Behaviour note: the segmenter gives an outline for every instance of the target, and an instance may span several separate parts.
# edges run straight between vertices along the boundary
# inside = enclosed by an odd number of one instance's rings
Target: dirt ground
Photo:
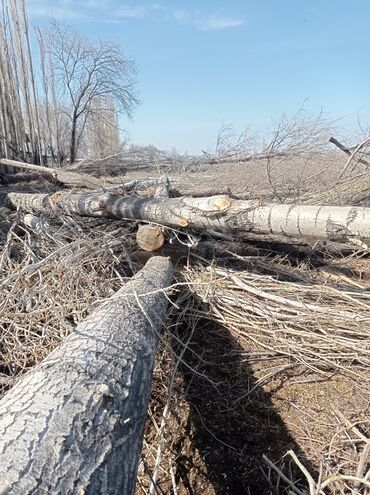
[[[355,466],[362,447],[350,443],[344,448],[347,433],[343,424],[334,414],[337,409],[352,423],[358,424],[364,433],[370,434],[370,423],[368,395],[347,378],[337,375],[328,380],[315,374],[299,373],[279,377],[262,385],[257,384],[259,377],[264,374],[267,363],[260,364],[253,359],[253,349],[233,336],[229,330],[206,320],[198,322],[186,353],[183,357],[185,365],[180,365],[174,383],[174,388],[167,425],[163,435],[164,451],[157,492],[164,493],[219,495],[224,494],[272,494],[289,493],[285,483],[276,484],[277,480],[262,458],[264,454],[302,487],[307,485],[302,474],[286,455],[288,450],[293,450],[314,478],[318,480],[321,463],[329,464],[336,471],[351,471],[351,465]],[[144,493],[150,484],[150,474],[153,470],[160,436],[158,432],[167,395],[167,387],[174,361],[167,348],[162,348],[158,356],[139,478],[139,482],[136,493]],[[245,397],[246,393],[253,389],[252,393]]]

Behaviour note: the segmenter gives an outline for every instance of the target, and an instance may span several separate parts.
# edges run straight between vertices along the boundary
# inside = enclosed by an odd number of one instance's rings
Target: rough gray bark
[[[76,194],[65,192],[51,195],[39,194],[7,193],[2,196],[5,205],[13,208],[21,207],[26,211],[35,213],[61,210],[69,214],[77,214],[82,216],[105,217],[119,219],[141,220],[178,228],[187,227],[224,233],[229,233],[241,237],[249,233],[310,239],[312,241],[323,239],[343,243],[367,243],[370,239],[370,208],[360,207],[299,205],[279,204],[263,204],[258,201],[235,200],[224,195],[202,198],[159,198],[127,197],[107,192],[103,193],[97,192]]]
[[[163,291],[171,282],[174,269],[167,258],[155,257],[129,282],[90,316],[56,349],[41,363],[23,377],[0,401],[0,487],[6,488],[4,492],[16,495],[35,494],[133,494],[137,467],[140,455],[158,333],[163,323],[167,301]]]

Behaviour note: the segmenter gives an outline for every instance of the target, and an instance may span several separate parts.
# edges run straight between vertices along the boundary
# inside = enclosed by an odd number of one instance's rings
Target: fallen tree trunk
[[[169,259],[156,257],[149,260],[144,269],[92,314],[56,349],[41,363],[25,375],[0,401],[0,481],[5,493],[17,495],[36,493],[133,494],[140,455],[158,333],[163,323],[167,301],[163,291],[171,282],[173,269]]]
[[[32,170],[44,176],[49,177],[55,181],[56,180],[64,185],[78,187],[92,189],[96,189],[107,185],[107,181],[92,176],[88,174],[71,172],[60,169],[52,168],[6,159],[0,159],[1,164],[28,170]]]
[[[18,173],[5,175],[0,176],[0,184],[5,185],[14,184],[22,182],[40,181],[38,182],[46,181],[50,182],[54,178],[49,174],[42,173],[36,172],[23,172],[25,173],[16,172]],[[55,183],[55,178],[54,181]]]
[[[42,194],[7,193],[0,195],[6,206],[14,208],[21,207],[26,211],[34,213],[60,211],[70,214],[121,219],[140,220],[177,228],[192,228],[231,234],[242,238],[247,233],[274,235],[308,239],[312,242],[321,239],[344,243],[366,243],[370,238],[370,208],[359,207],[274,204],[263,204],[258,201],[235,200],[227,196],[220,196],[196,198],[147,198],[131,196],[127,197],[107,192],[103,193],[95,192],[78,194],[58,192],[52,195]]]
[[[134,194],[140,196],[163,197],[169,197],[170,189],[170,184],[169,180],[167,176],[163,176],[158,179],[142,180],[133,180],[124,184],[119,184],[121,185],[106,188],[105,187],[103,191],[122,195]]]

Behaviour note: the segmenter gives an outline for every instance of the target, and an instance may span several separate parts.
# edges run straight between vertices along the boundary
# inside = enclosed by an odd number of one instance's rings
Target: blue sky
[[[128,130],[132,140],[140,144],[153,144],[164,149],[175,147],[180,151],[198,152],[202,149],[212,149],[221,123],[232,123],[238,131],[251,126],[263,132],[284,112],[294,113],[303,105],[312,114],[323,110],[331,120],[342,116],[341,125],[351,130],[355,129],[358,117],[364,126],[370,125],[370,0],[287,0],[173,1],[67,0],[27,0],[29,14],[33,23],[42,24],[51,16],[62,19],[89,37],[110,39],[120,43],[126,52],[136,61],[138,69],[138,88],[142,104],[137,108],[132,122],[123,121],[122,126]]]

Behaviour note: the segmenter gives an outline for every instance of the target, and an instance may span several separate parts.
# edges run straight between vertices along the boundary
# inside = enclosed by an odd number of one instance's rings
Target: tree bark
[[[83,216],[103,217],[121,219],[140,220],[177,228],[192,228],[231,234],[238,237],[242,237],[249,233],[309,239],[310,243],[322,239],[343,243],[367,243],[370,239],[370,208],[360,207],[296,205],[282,204],[263,204],[258,201],[235,200],[227,196],[220,196],[196,198],[159,198],[127,197],[107,192],[103,193],[97,192],[74,194],[69,192],[50,195],[14,193],[2,194],[5,205],[13,208],[21,207],[26,211],[34,213],[49,211],[63,211],[68,214],[77,214]]]
[[[70,142],[70,157],[69,155],[70,164],[72,164],[75,162],[76,148],[76,134],[77,122],[76,109],[73,114],[72,123],[71,135]]]
[[[163,323],[167,302],[163,290],[172,282],[173,269],[170,260],[160,257],[149,259],[144,269],[77,327],[71,335],[41,363],[25,375],[0,401],[0,485],[5,488],[4,493],[19,495],[39,493],[65,494],[133,494],[140,455],[158,333]]]
[[[169,180],[167,176],[162,176],[158,179],[142,180],[133,180],[124,184],[107,188],[105,188],[105,192],[113,193],[123,195],[134,194],[138,196],[165,197],[169,197],[170,189],[170,184]]]

